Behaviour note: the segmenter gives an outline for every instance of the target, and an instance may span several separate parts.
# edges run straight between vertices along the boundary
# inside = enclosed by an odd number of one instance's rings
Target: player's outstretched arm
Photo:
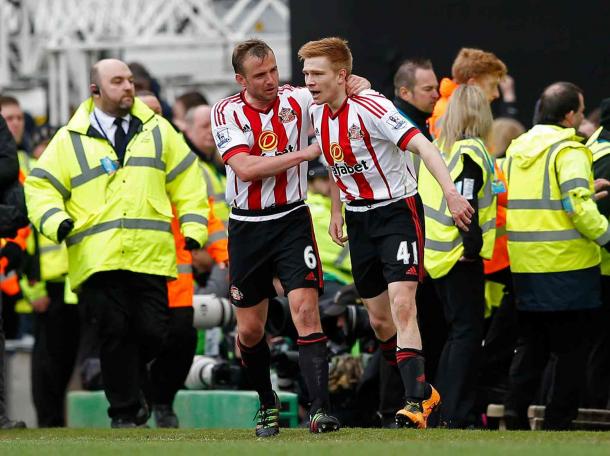
[[[437,181],[441,187],[447,202],[448,207],[456,225],[464,231],[468,231],[468,226],[471,222],[471,218],[474,213],[474,210],[465,198],[459,194],[450,176],[449,172],[445,163],[442,159],[440,151],[421,134],[417,134],[410,141],[408,145],[408,150],[419,155],[427,168]]]
[[[347,235],[343,234],[344,219],[343,218],[343,205],[340,199],[340,190],[334,180],[332,175],[329,175],[331,204],[331,217],[329,227],[329,234],[335,243],[343,247],[345,243],[348,239]]]
[[[242,181],[248,182],[274,176],[287,170],[299,164],[304,161],[308,161],[318,157],[322,153],[318,144],[313,144],[303,149],[273,157],[259,156],[254,156],[247,153],[239,153],[228,159],[227,163]]]

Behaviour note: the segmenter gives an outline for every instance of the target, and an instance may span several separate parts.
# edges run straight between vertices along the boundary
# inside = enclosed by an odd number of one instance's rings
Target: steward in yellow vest
[[[492,117],[489,103],[481,89],[473,85],[460,85],[453,94],[448,105],[438,143],[451,177],[462,196],[467,199],[475,211],[467,231],[458,229],[454,224],[441,189],[425,167],[420,168],[419,189],[424,206],[425,220],[425,241],[424,264],[427,272],[432,278],[443,306],[443,311],[448,329],[448,336],[437,368],[437,385],[443,398],[440,415],[441,423],[449,427],[460,428],[474,425],[474,398],[478,366],[477,362],[484,334],[484,310],[485,306],[483,260],[491,258],[495,242],[497,194],[505,189],[495,173],[494,163],[483,143],[491,131]]]
[[[97,62],[91,69],[91,98],[83,102],[67,125],[58,131],[26,181],[26,198],[31,222],[41,233],[56,242],[65,241],[68,248],[70,284],[81,292],[79,299],[93,317],[100,340],[100,361],[105,393],[110,405],[108,412],[114,428],[131,428],[147,422],[150,412],[140,388],[143,382],[140,378],[141,367],[158,357],[168,333],[168,303],[167,278],[175,278],[177,273],[175,244],[171,229],[174,206],[187,251],[201,248],[206,242],[208,207],[206,189],[196,158],[174,127],[134,96],[134,78],[128,66],[119,60],[108,59]]]
[[[194,155],[170,124],[136,98],[131,111],[134,134],[128,145],[122,166],[115,169],[117,156],[108,140],[91,125],[90,117],[95,105],[90,98],[82,104],[67,125],[58,132],[26,181],[25,189],[30,219],[41,233],[53,241],[59,241],[58,228],[63,221],[72,220],[75,225],[65,239],[68,247],[71,286],[76,290],[92,274],[99,271],[120,269],[172,277],[176,276],[175,248],[171,231],[172,202],[176,207],[183,235],[194,240],[201,246],[207,238],[207,217],[208,207],[204,183]]]
[[[602,300],[602,305],[592,322],[590,329],[591,335],[591,344],[586,371],[587,379],[583,406],[590,408],[605,408],[609,397],[607,384],[610,384],[610,359],[608,355],[610,351],[610,304],[610,254],[607,250],[601,248]],[[601,126],[589,139],[587,144],[593,155],[593,170],[595,178],[604,178],[610,180],[610,97],[601,102]],[[610,217],[610,198],[597,199],[598,209],[606,218]]]
[[[554,430],[569,429],[577,413],[578,403],[575,399],[583,388],[585,368],[583,346],[590,330],[589,311],[600,306],[600,246],[607,246],[610,241],[610,232],[607,219],[601,215],[595,203],[591,152],[575,133],[583,119],[584,101],[581,89],[569,82],[557,82],[546,88],[540,98],[537,125],[513,141],[507,151],[508,208],[507,215],[508,245],[518,317],[519,339],[510,372],[510,385],[505,404],[509,428],[524,428],[527,424],[527,408],[533,401],[549,356],[553,357],[552,389],[547,394],[544,428]]]
[[[492,159],[482,141],[478,138],[456,141],[449,153],[443,153],[443,158],[458,189],[469,201],[473,201],[478,217],[474,216],[468,232],[461,231],[455,226],[440,187],[429,172],[423,169],[420,171],[419,186],[425,213],[426,238],[424,264],[429,275],[434,279],[445,276],[462,257],[473,259],[481,258],[490,259],[493,252],[495,238],[496,198],[492,187],[497,184]],[[480,175],[479,184],[475,188],[476,174]]]

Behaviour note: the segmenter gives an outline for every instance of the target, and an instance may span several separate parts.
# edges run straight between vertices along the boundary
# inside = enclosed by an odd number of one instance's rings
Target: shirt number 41
[[[409,243],[406,241],[402,241],[399,245],[397,252],[396,259],[403,262],[405,264],[410,264],[418,265],[418,258],[417,241],[410,242],[411,252],[409,250]],[[413,255],[413,262],[411,263],[411,255]]]

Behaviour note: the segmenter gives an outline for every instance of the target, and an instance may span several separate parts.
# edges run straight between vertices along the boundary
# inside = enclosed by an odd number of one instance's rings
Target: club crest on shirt
[[[276,133],[268,130],[261,131],[258,141],[258,145],[262,151],[271,151],[276,149],[278,144],[278,137]]]
[[[338,143],[334,142],[330,144],[329,151],[330,155],[332,158],[334,162],[343,162],[344,160],[344,153],[341,147]]]
[[[397,130],[402,128],[405,126],[406,122],[404,118],[396,111],[394,112],[389,114],[386,120],[386,123],[390,125],[393,128]]]
[[[226,144],[231,141],[231,136],[230,136],[228,128],[223,128],[216,131],[216,139],[217,147],[221,148],[222,147]]]
[[[361,140],[364,138],[364,134],[361,128],[355,124],[353,124],[348,130],[348,138],[351,140]]]
[[[283,123],[287,123],[291,122],[296,119],[296,114],[294,110],[290,108],[282,108],[279,112],[278,116],[281,122]]]

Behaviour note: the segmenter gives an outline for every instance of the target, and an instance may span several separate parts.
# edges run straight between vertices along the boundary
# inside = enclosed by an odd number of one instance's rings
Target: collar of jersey
[[[350,97],[346,97],[344,101],[338,110],[333,114],[331,109],[329,105],[327,103],[326,105],[328,109],[330,119],[334,120],[335,119],[339,116],[341,112],[345,109],[348,103],[348,101]]]
[[[253,106],[248,102],[245,96],[245,88],[240,94],[240,96],[245,105],[249,107],[251,109],[257,112],[266,114],[270,112],[279,100],[279,96],[276,96],[276,99],[263,109],[260,109]]]

